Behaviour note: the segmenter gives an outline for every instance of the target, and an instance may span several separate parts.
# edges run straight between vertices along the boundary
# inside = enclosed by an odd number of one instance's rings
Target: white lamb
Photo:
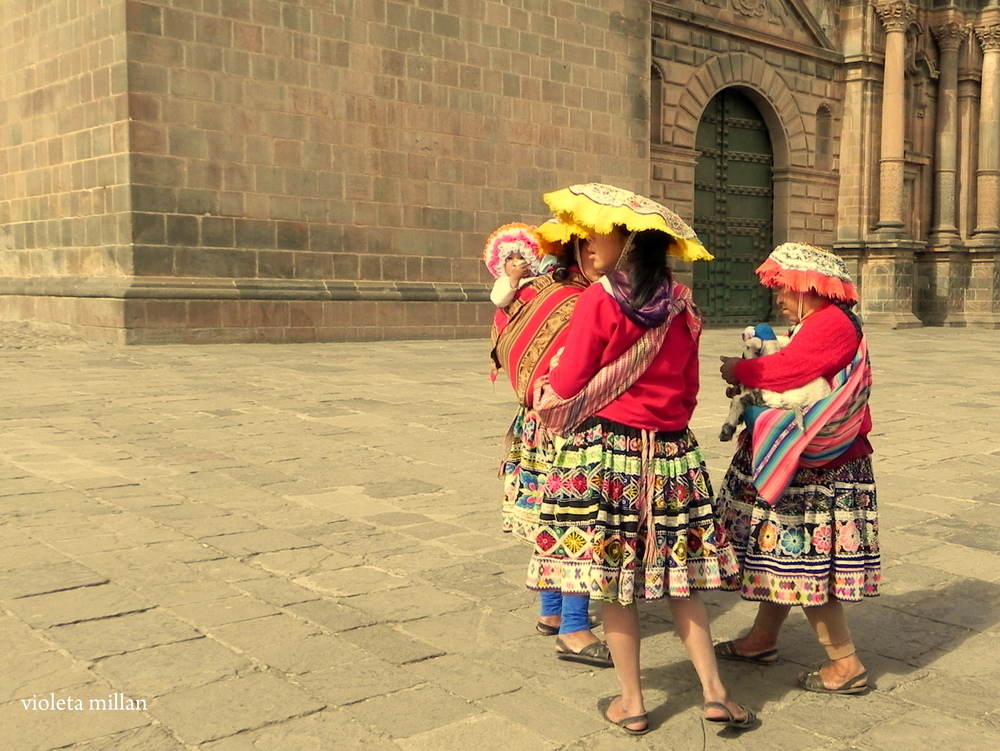
[[[731,400],[730,410],[720,432],[720,441],[730,441],[742,419],[746,408],[751,405],[794,410],[795,420],[799,428],[803,428],[803,410],[831,393],[830,385],[825,378],[819,377],[801,387],[783,392],[777,392],[760,389],[748,389],[744,387],[735,387],[737,391]],[[750,359],[777,352],[788,344],[790,337],[784,336],[776,336],[769,325],[763,324],[756,326],[749,326],[741,333],[744,345],[743,359]]]

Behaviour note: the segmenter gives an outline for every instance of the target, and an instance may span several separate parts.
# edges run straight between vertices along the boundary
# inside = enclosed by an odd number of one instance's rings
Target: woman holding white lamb
[[[849,695],[867,690],[867,671],[857,656],[842,604],[877,595],[880,579],[877,506],[868,435],[872,426],[868,403],[871,377],[865,336],[851,308],[858,296],[842,261],[832,253],[806,245],[785,242],[756,270],[764,285],[777,289],[778,306],[796,328],[789,344],[779,352],[752,360],[722,357],[721,375],[728,383],[780,392],[799,387],[822,375],[831,384],[831,394],[805,409],[801,426],[789,410],[767,409],[739,437],[738,446],[718,497],[719,529],[740,562],[740,574],[726,585],[760,604],[755,622],[744,637],[716,645],[716,654],[722,658],[769,665],[777,661],[777,636],[792,606],[802,606],[829,660],[816,671],[800,674],[799,683],[805,690]]]

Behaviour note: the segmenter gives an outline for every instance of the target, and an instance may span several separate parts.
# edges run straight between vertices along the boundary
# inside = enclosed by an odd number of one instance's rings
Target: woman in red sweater
[[[563,350],[535,401],[543,423],[560,433],[546,483],[527,584],[531,590],[590,595],[592,601],[603,601],[602,622],[623,693],[598,702],[602,717],[631,734],[648,733],[649,725],[641,687],[639,655],[640,635],[636,601],[668,598],[676,626],[702,682],[705,720],[744,729],[755,725],[755,714],[730,700],[718,674],[705,605],[698,595],[700,589],[720,588],[723,576],[735,572],[735,561],[721,559],[716,549],[712,492],[701,452],[689,427],[698,389],[698,343],[701,324],[689,290],[671,280],[667,252],[676,252],[685,238],[666,231],[632,229],[626,224],[590,232],[585,249],[603,277],[580,295],[570,321]],[[546,416],[549,405],[573,405],[582,420],[563,430]],[[576,224],[592,228],[585,212],[571,216]],[[596,185],[597,197],[612,198],[614,189]],[[647,199],[633,197],[655,207],[679,223],[675,215]]]
[[[800,685],[810,691],[844,694],[866,691],[868,674],[857,656],[841,603],[878,595],[880,576],[877,503],[868,436],[872,426],[867,400],[870,377],[866,345],[860,323],[850,308],[858,298],[842,261],[831,253],[806,245],[787,243],[778,247],[758,270],[764,284],[776,288],[779,307],[794,326],[791,342],[777,354],[754,359],[722,358],[721,374],[728,383],[780,392],[802,386],[818,377],[825,377],[835,389],[829,400],[842,399],[842,408],[830,407],[817,419],[818,441],[837,427],[841,434],[818,452],[784,455],[784,446],[775,449],[777,439],[795,440],[795,429],[775,430],[762,416],[742,434],[719,496],[720,544],[730,545],[741,564],[740,576],[727,582],[727,588],[739,590],[744,599],[760,601],[756,621],[744,637],[717,645],[716,653],[723,658],[769,665],[777,661],[776,640],[792,605],[804,606],[805,613],[830,660],[818,670],[798,676]],[[785,483],[766,493],[768,460],[792,462]],[[766,410],[767,420],[781,420],[780,410]]]

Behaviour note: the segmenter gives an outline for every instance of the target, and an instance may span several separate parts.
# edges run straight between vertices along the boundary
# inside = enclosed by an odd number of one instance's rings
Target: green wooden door
[[[694,296],[706,321],[717,323],[749,324],[769,320],[772,295],[760,285],[754,271],[772,249],[773,184],[772,179],[773,154],[767,127],[755,105],[744,94],[728,88],[712,98],[699,125],[696,144],[699,152],[695,178],[695,230],[716,261],[694,263]]]

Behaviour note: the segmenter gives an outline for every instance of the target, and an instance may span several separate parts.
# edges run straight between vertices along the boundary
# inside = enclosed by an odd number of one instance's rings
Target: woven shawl
[[[494,347],[491,354],[496,367],[507,371],[518,401],[523,406],[531,407],[534,381],[542,374],[548,372],[552,355],[561,347],[567,325],[578,296],[590,283],[578,272],[572,272],[565,282],[555,282],[550,275],[539,276],[519,291],[517,298],[504,310],[497,310],[492,333]]]
[[[550,388],[548,374],[539,378],[535,385],[534,403],[542,425],[553,433],[565,436],[574,431],[582,422],[602,409],[623,394],[649,366],[660,350],[672,321],[678,314],[685,313],[688,317],[688,324],[694,337],[700,333],[701,323],[690,289],[674,283],[667,318],[660,326],[646,330],[632,346],[616,359],[603,367],[576,396],[564,399]],[[602,278],[602,287],[611,294],[608,284]]]
[[[862,336],[857,352],[851,363],[834,377],[830,394],[803,411],[803,428],[797,427],[794,412],[784,409],[767,409],[755,420],[752,437],[753,457],[753,481],[758,493],[769,505],[773,505],[787,488],[799,467],[819,467],[844,454],[858,436],[868,401],[872,380],[866,338]]]

